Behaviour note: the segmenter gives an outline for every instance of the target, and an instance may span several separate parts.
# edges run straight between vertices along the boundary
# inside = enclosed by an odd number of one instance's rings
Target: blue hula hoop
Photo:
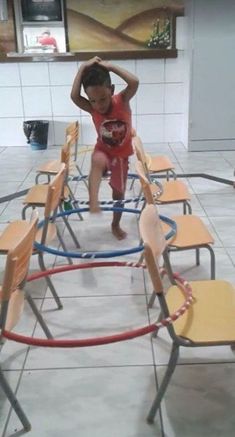
[[[89,259],[102,258],[108,258],[122,256],[129,254],[137,253],[143,250],[143,245],[141,244],[135,247],[127,249],[122,249],[113,251],[81,252],[66,252],[56,249],[54,249],[43,244],[39,243],[35,241],[34,246],[38,251],[42,252],[46,252],[55,255],[64,257],[75,258]],[[160,219],[171,227],[171,229],[165,236],[166,239],[170,239],[176,234],[177,228],[176,222],[166,216],[159,215]],[[109,207],[102,207],[100,210],[105,211],[124,212],[136,214],[140,214],[142,212],[140,210],[127,208]],[[57,214],[56,217],[57,218],[65,216],[69,216],[75,213],[79,213],[88,212],[90,208],[78,208],[76,209],[68,210]],[[43,219],[38,225],[39,230],[45,224]]]

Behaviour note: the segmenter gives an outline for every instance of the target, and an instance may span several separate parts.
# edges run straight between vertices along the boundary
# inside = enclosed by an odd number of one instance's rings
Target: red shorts
[[[93,156],[96,154],[101,154],[105,157],[106,163],[106,168],[104,174],[105,175],[108,170],[111,174],[110,175],[110,179],[109,183],[112,189],[118,192],[123,194],[125,193],[126,185],[128,170],[129,165],[128,158],[112,157],[111,157],[103,151],[98,150],[93,152]]]

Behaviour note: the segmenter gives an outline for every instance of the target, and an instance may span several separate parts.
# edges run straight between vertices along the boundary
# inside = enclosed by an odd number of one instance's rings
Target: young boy
[[[98,197],[99,189],[102,177],[107,171],[111,171],[110,184],[112,191],[112,199],[120,201],[119,206],[122,206],[122,200],[124,199],[128,167],[128,157],[133,153],[131,141],[131,111],[129,103],[130,99],[135,95],[138,87],[138,78],[124,69],[102,60],[97,56],[82,64],[75,78],[71,93],[71,98],[76,105],[85,111],[90,113],[98,135],[96,144],[91,160],[91,168],[89,176],[89,205],[91,213],[100,212]],[[122,212],[114,212],[112,224],[112,232],[117,239],[123,239],[127,236],[120,226]],[[119,93],[114,96],[114,87],[111,83],[110,72],[115,73],[125,81],[128,85]],[[81,94],[82,85],[88,98],[84,98]]]

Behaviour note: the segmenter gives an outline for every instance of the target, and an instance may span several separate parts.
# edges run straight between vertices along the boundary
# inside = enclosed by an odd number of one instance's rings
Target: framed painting
[[[120,2],[113,0],[66,0],[67,27],[69,47],[70,51],[78,53],[82,59],[86,59],[94,55],[100,55],[101,57],[124,58],[176,57],[177,53],[175,44],[176,24],[176,17],[183,14],[183,0],[127,0]]]

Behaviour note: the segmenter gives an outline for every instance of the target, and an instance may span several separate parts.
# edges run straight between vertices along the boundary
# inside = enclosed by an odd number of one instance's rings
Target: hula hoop
[[[80,339],[45,339],[20,335],[6,330],[2,330],[2,336],[10,340],[29,345],[48,347],[57,347],[64,348],[96,346],[129,340],[158,330],[163,327],[167,326],[184,314],[184,313],[192,303],[193,299],[191,285],[177,274],[173,274],[178,286],[179,286],[186,296],[185,301],[180,307],[180,308],[168,317],[158,322],[139,328],[111,335],[100,337],[96,337]],[[111,267],[115,266],[124,267],[146,267],[139,263],[117,262],[97,262],[93,263],[88,263],[73,265],[68,265],[55,268],[34,274],[30,275],[27,279],[27,282],[31,282],[40,278],[59,273],[72,270],[102,267]],[[163,275],[166,274],[165,270],[162,270]]]
[[[123,204],[141,201],[145,200],[145,196],[137,196],[135,197],[121,200]],[[159,189],[160,190],[155,193],[154,197],[158,197],[162,195],[163,191],[163,188],[161,183],[157,180],[155,175],[155,177],[152,181]],[[88,179],[88,175],[82,175],[78,176],[73,176],[69,178],[72,179],[70,180],[79,182],[79,181]],[[114,205],[120,201],[111,200],[107,200],[109,201],[103,201],[99,202],[101,206],[102,205]],[[134,173],[128,173],[127,178],[132,179],[139,179],[138,175]],[[78,203],[81,205],[88,205],[90,201],[82,201],[78,200],[74,200],[73,203]]]
[[[70,177],[72,181],[76,181],[78,182],[85,179],[88,179],[89,175],[88,174],[84,175],[86,174],[82,175],[76,176],[70,176]],[[135,173],[128,173],[127,176],[128,179],[139,179],[139,176]],[[107,174],[105,174],[104,178],[109,176],[110,173],[108,171]]]
[[[73,258],[91,259],[100,258],[106,258],[117,257],[137,253],[143,250],[143,245],[141,244],[135,247],[127,249],[122,249],[111,251],[100,251],[94,252],[90,251],[86,252],[66,252],[56,249],[54,249],[43,244],[39,243],[35,241],[34,246],[37,250],[41,252],[46,252],[58,256]],[[168,239],[172,238],[175,234],[177,229],[176,223],[171,219],[167,217],[160,215],[160,219],[169,225],[171,229],[164,238]],[[101,210],[105,211],[126,212],[140,215],[141,211],[136,209],[123,208],[111,207],[102,207]],[[89,211],[89,208],[76,208],[78,209],[67,210],[56,215],[56,219],[57,218],[70,215],[76,213],[81,213]],[[44,219],[38,224],[38,228],[43,227],[44,223]]]
[[[144,196],[136,196],[134,197],[121,200],[122,205],[123,204],[131,203],[135,203],[146,200]],[[163,192],[163,188],[161,184],[156,180],[153,180],[154,184],[160,189],[154,194],[154,198],[157,198],[161,196]],[[120,200],[104,200],[99,202],[100,205],[112,205],[114,206],[120,204]],[[82,200],[76,199],[71,202],[71,203],[75,205],[77,204],[82,205],[89,205],[89,200]]]
[[[139,196],[137,197],[129,198],[121,200],[104,200],[99,202],[100,205],[112,205],[114,206],[118,204],[120,205],[120,201],[123,204],[130,203],[134,203],[145,200],[145,197],[143,196]],[[77,205],[75,204],[84,205],[89,205],[89,200],[72,200],[72,202],[70,203]]]
[[[94,151],[94,147],[92,146],[84,146],[82,147],[77,149],[77,155],[80,154],[85,154],[85,153]]]

